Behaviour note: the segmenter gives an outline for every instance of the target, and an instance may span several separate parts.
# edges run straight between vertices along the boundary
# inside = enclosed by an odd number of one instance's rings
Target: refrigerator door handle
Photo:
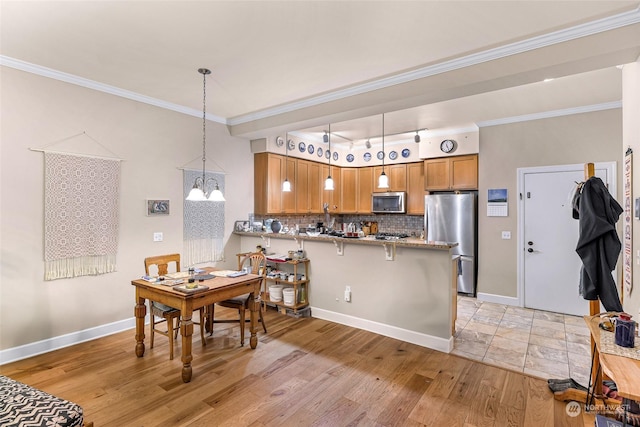
[[[463,269],[462,268],[462,257],[458,257],[457,262],[457,272],[458,276],[462,276]]]

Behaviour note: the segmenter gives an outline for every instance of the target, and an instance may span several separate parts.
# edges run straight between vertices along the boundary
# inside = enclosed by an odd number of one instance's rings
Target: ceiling
[[[202,76],[196,72],[201,66],[213,70],[207,81],[207,112],[210,119],[227,124],[232,135],[248,138],[274,137],[288,131],[319,141],[330,122],[334,133],[359,143],[381,133],[381,113],[385,113],[385,134],[394,134],[428,128],[432,132],[494,123],[517,116],[615,106],[621,99],[621,70],[614,66],[636,60],[640,54],[640,1],[266,1],[1,1],[0,55],[3,65],[26,70],[197,116],[202,114]],[[544,78],[556,78],[544,84]]]

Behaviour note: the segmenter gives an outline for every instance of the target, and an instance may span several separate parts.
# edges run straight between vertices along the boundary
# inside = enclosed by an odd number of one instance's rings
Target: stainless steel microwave
[[[371,202],[371,208],[373,213],[406,213],[406,208],[405,204],[406,196],[406,192],[385,192],[381,193],[372,193]]]

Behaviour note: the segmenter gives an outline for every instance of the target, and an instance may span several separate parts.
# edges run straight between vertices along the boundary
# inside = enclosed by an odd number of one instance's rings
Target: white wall
[[[50,79],[3,67],[1,84],[0,217],[0,350],[11,348],[132,319],[135,293],[130,281],[144,273],[143,260],[146,256],[182,251],[182,216],[183,210],[181,165],[201,167],[202,123],[200,119]],[[43,154],[28,149],[43,147],[84,131],[106,149],[124,160],[121,165],[119,249],[117,256],[117,271],[110,274],[44,282],[43,255]],[[207,122],[207,169],[214,169],[213,161],[226,171],[226,218],[225,257],[233,266],[240,241],[231,234],[234,220],[246,218],[253,205],[253,163],[248,140],[229,136],[226,126]],[[172,213],[166,217],[149,217],[145,215],[145,201],[149,198],[170,199]],[[155,231],[164,232],[164,242],[153,243],[152,236]],[[91,141],[86,139],[87,151],[92,153]]]

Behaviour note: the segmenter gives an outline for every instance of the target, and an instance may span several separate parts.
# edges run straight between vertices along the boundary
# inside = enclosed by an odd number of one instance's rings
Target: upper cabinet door
[[[450,175],[451,173],[451,189],[456,190],[474,190],[478,188],[478,155],[469,155],[467,156],[459,156],[451,158]]]
[[[373,167],[373,192],[392,192],[407,191],[407,164],[395,164],[391,165],[386,165],[384,168],[385,173],[389,179],[389,189],[382,189],[378,188],[378,179],[381,174],[383,169],[382,166],[377,166]]]
[[[424,198],[425,193],[424,186],[424,166],[423,162],[419,162],[415,163],[406,164],[407,174],[407,214],[423,215],[425,211]]]
[[[355,168],[341,168],[341,206],[340,213],[356,213],[357,209],[357,197],[358,175],[358,170]]]
[[[444,190],[474,190],[478,188],[478,155],[455,156],[424,160],[425,190],[431,191]]]
[[[425,190],[446,190],[450,189],[450,180],[449,173],[450,163],[448,158],[437,158],[435,159],[428,159],[424,161],[424,186]]]
[[[307,178],[308,186],[309,208],[309,213],[323,213],[322,204],[322,191],[324,182],[321,178],[322,169],[321,164],[314,162],[310,162],[308,168],[308,180]]]
[[[283,160],[281,156],[268,153],[259,153],[254,156],[254,210],[256,214],[264,215],[282,213],[281,200],[282,202],[280,182],[282,175]]]
[[[371,194],[374,189],[374,184],[373,167],[364,167],[357,169],[358,180],[357,185],[357,206],[356,208],[358,213],[371,213]],[[377,186],[377,176],[376,178],[376,188]]]

